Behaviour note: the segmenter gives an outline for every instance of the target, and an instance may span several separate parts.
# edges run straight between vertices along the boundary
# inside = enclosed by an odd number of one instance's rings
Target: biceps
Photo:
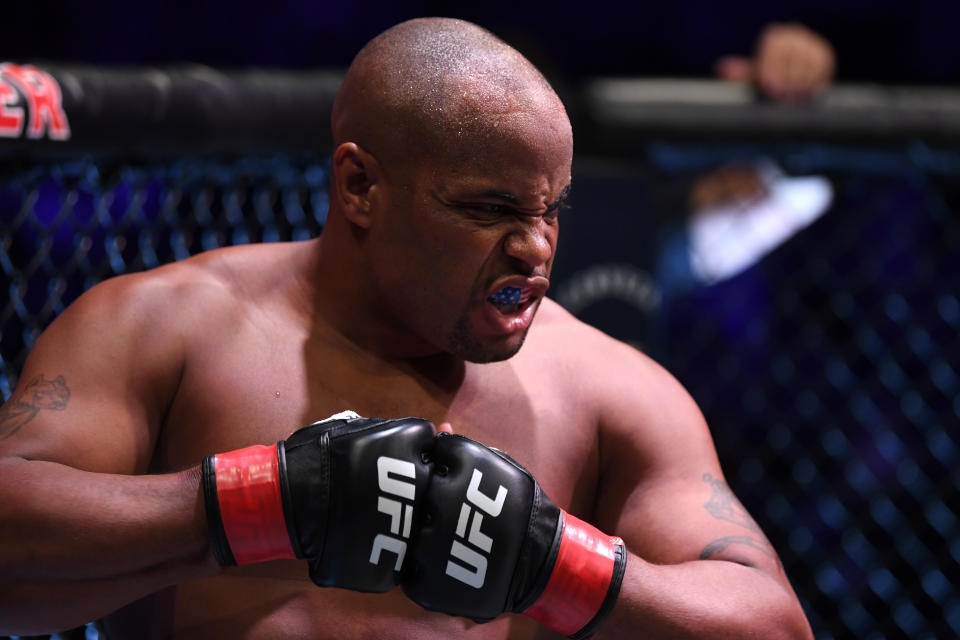
[[[0,456],[14,456],[58,462],[84,470],[119,473],[145,472],[152,440],[142,412],[138,412],[124,397],[97,392],[97,386],[91,375],[69,365],[54,368],[33,363],[26,368],[19,384],[10,398],[0,409]]]
[[[614,532],[624,538],[631,550],[647,560],[659,564],[674,564],[695,560],[723,560],[779,572],[781,568],[775,551],[761,529],[732,492],[717,469],[712,469],[691,477],[661,481],[635,488],[623,503],[622,509],[615,511],[615,505],[600,502],[606,510],[605,517],[615,521]]]
[[[758,564],[757,560],[764,560],[779,567],[779,560],[773,547],[756,522],[740,502],[722,477],[705,473],[701,479],[710,487],[711,493],[710,498],[703,505],[704,510],[720,525],[717,529],[717,534],[726,534],[712,540],[700,552],[700,559],[725,559],[753,566]],[[734,527],[723,526],[723,522]],[[764,555],[758,557],[757,552]]]
[[[184,359],[180,329],[167,310],[174,308],[168,286],[135,275],[106,281],[83,294],[42,333],[28,358],[16,390],[0,411],[0,454],[58,462],[84,470],[119,473],[145,472],[170,400],[176,391]]]

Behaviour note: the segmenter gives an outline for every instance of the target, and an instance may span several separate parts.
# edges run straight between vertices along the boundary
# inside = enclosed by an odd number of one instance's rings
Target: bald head
[[[468,22],[442,18],[421,18],[399,24],[379,35],[362,49],[350,67],[334,104],[332,122],[334,144],[354,142],[382,160],[408,159],[415,154],[455,153],[459,142],[477,141],[494,134],[500,124],[519,124],[536,129],[567,128],[559,133],[569,135],[569,124],[561,102],[542,74],[517,51],[489,32]],[[537,133],[551,135],[550,130]]]

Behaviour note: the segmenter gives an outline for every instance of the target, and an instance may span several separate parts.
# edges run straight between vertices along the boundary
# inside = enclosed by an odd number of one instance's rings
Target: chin
[[[471,332],[457,330],[449,337],[447,350],[453,355],[469,362],[478,363],[487,363],[503,361],[513,357],[523,345],[526,335],[526,330],[521,334],[506,337],[500,340],[494,340],[490,339],[484,340],[479,339]]]

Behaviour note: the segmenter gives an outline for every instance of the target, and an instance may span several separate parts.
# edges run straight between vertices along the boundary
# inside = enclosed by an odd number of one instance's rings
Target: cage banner
[[[120,69],[0,62],[0,155],[73,152],[80,150],[154,154],[188,148],[193,152],[252,152],[261,149],[276,151],[330,151],[329,119],[332,102],[342,78],[342,73],[256,70],[227,72],[199,65],[172,68]]]

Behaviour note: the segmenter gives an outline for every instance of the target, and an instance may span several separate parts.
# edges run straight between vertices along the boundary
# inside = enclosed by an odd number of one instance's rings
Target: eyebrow
[[[469,198],[489,198],[502,200],[515,206],[519,207],[521,203],[521,198],[514,194],[495,190],[490,190],[468,195]],[[552,203],[546,206],[546,211],[551,211],[559,207],[569,195],[571,190],[571,185],[569,184],[563,188],[557,199]]]
[[[551,204],[547,206],[547,210],[551,211],[558,208],[568,197],[571,191],[572,185],[568,184],[568,185],[564,187],[557,199]]]

